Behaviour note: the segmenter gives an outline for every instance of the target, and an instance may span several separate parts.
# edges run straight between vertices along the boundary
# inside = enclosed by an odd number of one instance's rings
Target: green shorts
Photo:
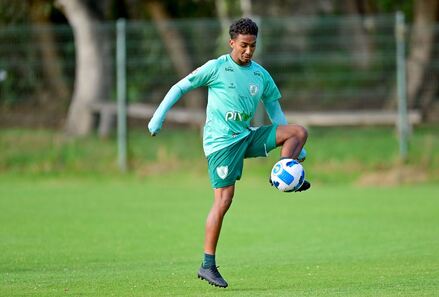
[[[269,152],[276,147],[276,133],[277,125],[270,125],[266,126],[262,126],[251,130],[250,135],[227,147],[213,153],[207,157],[208,163],[208,170],[211,183],[213,188],[221,188],[235,184],[236,180],[240,180],[243,168],[243,160],[247,158],[267,156]]]

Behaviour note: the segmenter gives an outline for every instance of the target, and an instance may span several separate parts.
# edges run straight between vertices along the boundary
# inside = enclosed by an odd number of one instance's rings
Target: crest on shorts
[[[227,177],[228,173],[228,166],[218,166],[216,169],[216,171],[218,175],[221,179],[225,179]]]
[[[250,84],[249,86],[249,90],[251,95],[254,96],[257,94],[258,90],[258,86],[254,84]]]

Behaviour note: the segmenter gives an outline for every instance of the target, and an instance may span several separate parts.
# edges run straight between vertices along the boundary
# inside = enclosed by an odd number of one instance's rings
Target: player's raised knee
[[[307,129],[302,126],[298,125],[296,125],[296,132],[297,137],[298,137],[304,141],[306,140],[308,136],[308,132]]]
[[[289,124],[291,125],[284,126],[287,128],[288,132],[288,138],[298,138],[303,141],[304,141],[307,139],[308,133],[306,129],[302,126],[295,124]]]

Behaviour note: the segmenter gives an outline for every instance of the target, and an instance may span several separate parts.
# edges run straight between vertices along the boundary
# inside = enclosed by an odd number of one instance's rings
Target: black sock
[[[215,260],[215,255],[212,255],[204,253],[203,265],[202,263],[203,268],[208,268],[216,265]]]

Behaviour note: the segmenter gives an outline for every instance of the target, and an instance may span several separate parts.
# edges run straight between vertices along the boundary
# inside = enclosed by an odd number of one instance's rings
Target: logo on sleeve
[[[217,175],[222,179],[224,180],[227,177],[228,173],[228,166],[220,166],[216,168]]]
[[[249,86],[249,90],[251,95],[254,96],[257,94],[258,90],[258,86],[254,84],[250,84]]]

